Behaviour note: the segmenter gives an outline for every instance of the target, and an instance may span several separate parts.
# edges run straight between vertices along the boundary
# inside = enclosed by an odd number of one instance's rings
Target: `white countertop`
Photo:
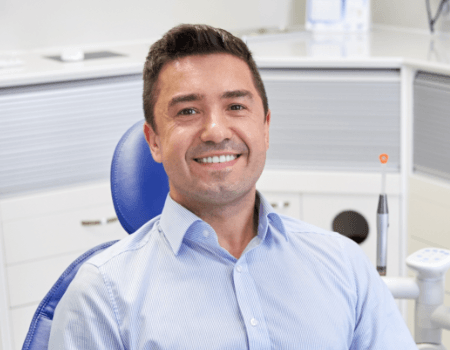
[[[334,68],[362,68],[366,69],[387,68],[397,69],[406,66],[431,72],[450,75],[450,34],[433,35],[399,29],[375,27],[368,33],[314,33],[303,31],[298,31],[281,34],[270,34],[255,36],[248,35],[244,37],[250,48],[259,67]],[[36,50],[5,56],[0,51],[0,58],[12,58],[20,60],[24,64],[14,67],[0,67],[0,87],[17,86],[21,85],[101,77],[115,75],[141,73],[148,50],[154,39],[147,42],[137,42],[125,44],[80,48],[86,52],[111,51],[126,56],[65,63],[46,58],[45,56],[60,55],[62,51],[57,49]]]
[[[122,75],[138,73],[142,72],[145,60],[152,42],[147,43],[137,43],[80,48],[85,52],[109,51],[125,55],[120,57],[86,60],[79,62],[60,62],[46,57],[60,55],[62,51],[57,49],[37,50],[30,52],[16,53],[13,57],[24,62],[20,66],[8,68],[9,67],[0,68],[0,87],[15,86],[63,81],[78,79],[96,78],[117,75]]]
[[[404,65],[423,70],[444,74],[450,74],[450,35],[433,35],[398,29],[386,29],[374,27],[369,33],[321,33],[301,32],[285,34],[283,39],[281,35],[254,37],[249,36],[247,41],[257,62],[260,67],[269,67],[278,66],[282,67],[291,66],[310,68],[398,68]]]

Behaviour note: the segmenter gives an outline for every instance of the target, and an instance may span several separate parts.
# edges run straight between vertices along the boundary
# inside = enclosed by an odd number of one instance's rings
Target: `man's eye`
[[[177,114],[184,115],[192,115],[196,113],[197,112],[193,109],[191,108],[187,108],[182,110]]]
[[[231,110],[243,110],[244,108],[244,106],[240,105],[233,105],[229,108],[231,108]]]

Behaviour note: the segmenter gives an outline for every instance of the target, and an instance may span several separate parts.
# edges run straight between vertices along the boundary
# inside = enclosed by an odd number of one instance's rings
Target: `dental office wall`
[[[162,2],[154,0],[147,1],[139,0],[124,1],[120,0],[109,1],[105,0],[90,1],[86,0],[71,1],[47,0],[37,2],[30,0],[2,0],[0,4],[0,52],[20,51],[46,47],[62,47],[139,40],[148,40],[159,36],[174,25],[185,22],[206,23],[235,31],[265,27],[276,27],[290,25],[304,25],[306,0],[249,0],[245,1],[233,0],[226,1],[220,0],[169,0]],[[372,0],[372,22],[376,25],[392,26],[427,31],[428,26],[425,1],[393,0]],[[450,16],[442,16],[436,26],[436,30],[450,32]],[[440,0],[430,0],[434,13]]]
[[[372,23],[376,26],[385,26],[417,30],[423,32],[428,32],[429,29],[426,6],[426,0],[411,1],[409,0],[371,0]],[[292,24],[304,25],[305,21],[305,10],[307,0],[296,0],[292,7],[293,11],[290,20]],[[435,26],[435,31],[450,32],[450,16],[441,15],[438,20]],[[431,11],[434,16],[441,0],[430,0]]]
[[[0,4],[0,51],[29,50],[39,48],[95,45],[96,44],[142,40],[146,41],[158,37],[173,26],[182,23],[204,23],[225,28],[232,31],[269,26],[278,26],[287,20],[285,14],[292,12],[288,8],[294,4],[289,0],[272,1],[268,0],[249,0],[245,1],[235,0],[169,0],[165,1],[149,0],[132,0],[128,1],[118,0],[85,0],[71,1],[49,0],[38,1],[26,0],[2,0]]]
[[[387,0],[372,0],[372,20],[374,24],[399,27],[424,31],[429,31],[428,18],[426,8],[426,0],[413,1],[405,0],[397,0],[393,1]],[[450,16],[443,14],[441,14],[435,26],[435,31],[450,32]],[[430,0],[430,4],[433,16],[435,16],[440,0]]]

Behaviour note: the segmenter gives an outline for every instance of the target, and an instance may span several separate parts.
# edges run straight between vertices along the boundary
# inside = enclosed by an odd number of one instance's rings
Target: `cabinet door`
[[[66,188],[43,193],[11,198],[0,202],[0,209],[2,213],[2,243],[4,241],[6,281],[9,304],[9,312],[10,326],[15,349],[20,349],[31,321],[34,312],[39,303],[57,280],[61,274],[76,258],[89,249],[103,242],[124,238],[128,236],[118,221],[114,220],[115,215],[108,182]]]
[[[419,72],[416,76],[414,82],[414,111],[413,134],[413,167],[414,173],[428,175],[442,179],[448,182],[450,178],[450,120],[449,116],[450,106],[450,77],[423,72]]]
[[[6,262],[7,267],[73,253],[82,252],[103,242],[121,238],[127,235],[119,223],[113,220],[115,215],[108,182],[99,184],[79,186],[38,194],[9,199],[0,203],[3,216],[3,234]],[[100,225],[83,225],[83,222],[98,222]]]
[[[272,114],[270,130],[270,146],[267,156],[267,168],[299,169],[301,170],[379,172],[380,168],[378,157],[381,153],[389,153],[388,171],[400,172],[400,76],[398,70],[377,70],[275,69],[263,68],[261,73],[266,89]]]
[[[142,107],[142,74],[124,76],[7,88],[0,88],[0,198],[9,197],[29,192],[109,179],[111,162],[114,150],[120,138],[131,125],[144,118]]]

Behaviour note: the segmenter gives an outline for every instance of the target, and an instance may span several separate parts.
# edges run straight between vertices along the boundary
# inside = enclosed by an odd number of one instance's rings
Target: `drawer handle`
[[[285,208],[289,207],[289,202],[287,201],[282,201],[278,202],[272,202],[271,204],[273,208]]]
[[[112,223],[117,221],[118,219],[117,217],[114,217],[110,218],[102,218],[101,220],[85,221],[81,221],[82,226],[89,226],[104,225]]]

